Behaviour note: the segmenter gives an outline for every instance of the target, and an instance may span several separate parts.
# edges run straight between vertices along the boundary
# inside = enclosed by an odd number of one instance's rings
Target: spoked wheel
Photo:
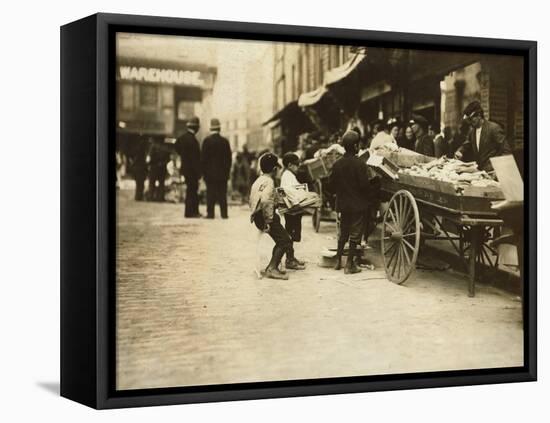
[[[420,244],[420,221],[418,208],[415,200],[411,193],[405,190],[400,190],[393,195],[389,202],[388,207],[383,217],[383,228],[381,240],[381,248],[384,265],[387,277],[394,283],[401,284],[407,280],[415,268]]]

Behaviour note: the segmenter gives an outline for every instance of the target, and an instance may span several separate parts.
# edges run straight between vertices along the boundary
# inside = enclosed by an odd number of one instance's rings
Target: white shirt
[[[372,140],[370,146],[371,149],[376,149],[381,147],[386,144],[395,143],[395,141],[392,136],[383,131],[380,131]]]
[[[481,134],[481,127],[477,128],[476,129],[476,142],[477,150],[479,151],[480,140]]]
[[[287,169],[285,169],[281,175],[281,179],[280,186],[284,188],[291,187],[293,187],[300,184],[293,172]]]

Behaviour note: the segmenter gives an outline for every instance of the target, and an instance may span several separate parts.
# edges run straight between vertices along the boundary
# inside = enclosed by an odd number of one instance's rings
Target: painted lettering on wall
[[[124,66],[119,66],[119,73],[120,79],[125,80],[179,85],[202,87],[205,85],[200,71],[189,71],[169,69],[150,68],[146,67]]]

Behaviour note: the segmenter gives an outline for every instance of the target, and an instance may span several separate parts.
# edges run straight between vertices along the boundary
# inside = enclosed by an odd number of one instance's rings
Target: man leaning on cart
[[[499,124],[485,119],[484,112],[479,101],[473,101],[464,109],[463,118],[472,128],[469,136],[455,154],[456,158],[462,160],[476,160],[479,170],[484,170],[492,173],[493,169],[489,158],[507,154],[511,154],[511,151],[502,128]]]

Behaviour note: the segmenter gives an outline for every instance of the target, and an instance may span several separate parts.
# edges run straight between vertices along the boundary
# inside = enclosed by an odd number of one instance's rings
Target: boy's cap
[[[280,168],[281,167],[278,162],[278,157],[275,155],[271,153],[267,153],[262,156],[261,156],[259,161],[260,163],[260,168],[264,173],[268,173],[272,172],[274,168],[278,167]]]
[[[282,160],[283,164],[284,167],[288,167],[290,164],[294,164],[299,165],[300,161],[299,157],[294,153],[292,152],[288,152],[286,153],[285,153]]]
[[[342,144],[346,150],[359,142],[359,136],[355,131],[349,130],[344,133],[344,134],[342,138]]]

